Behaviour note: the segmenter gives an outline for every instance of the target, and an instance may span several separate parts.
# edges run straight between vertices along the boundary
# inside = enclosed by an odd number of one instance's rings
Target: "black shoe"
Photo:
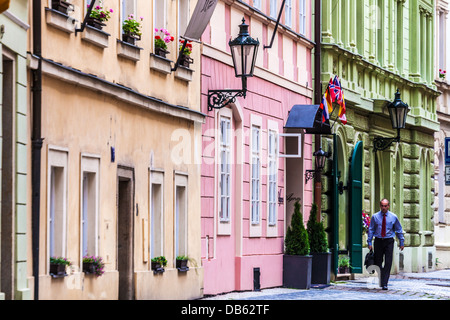
[[[383,290],[388,290],[388,287],[387,286],[383,286],[382,289]]]

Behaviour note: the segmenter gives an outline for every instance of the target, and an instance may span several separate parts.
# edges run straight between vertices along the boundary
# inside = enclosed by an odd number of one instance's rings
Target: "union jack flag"
[[[339,80],[337,76],[336,75],[333,81],[330,78],[330,91],[332,92],[331,94],[333,101],[337,102],[339,103],[342,99],[343,98],[341,85]]]

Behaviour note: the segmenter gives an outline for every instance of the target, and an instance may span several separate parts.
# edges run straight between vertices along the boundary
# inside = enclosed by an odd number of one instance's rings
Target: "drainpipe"
[[[42,53],[41,46],[42,42],[41,29],[41,0],[33,0],[32,16],[33,20],[32,32],[33,38],[33,54],[38,60],[38,68],[32,71],[32,159],[32,246],[33,265],[34,287],[34,299],[39,301],[39,250],[40,228],[40,181],[41,177],[40,173],[41,165],[41,151],[43,143],[41,136],[41,121],[42,99],[42,62],[41,57]]]
[[[322,25],[321,21],[322,9],[321,0],[315,0],[314,20],[315,22],[314,26],[315,34],[315,42],[314,65],[314,86],[315,90],[314,97],[314,104],[320,105],[322,96],[321,81],[321,37]],[[316,173],[314,183],[314,201],[317,205],[317,221],[320,221],[321,217],[321,196],[322,192],[321,173]],[[321,135],[316,133],[315,138],[315,150],[318,151],[321,146]]]

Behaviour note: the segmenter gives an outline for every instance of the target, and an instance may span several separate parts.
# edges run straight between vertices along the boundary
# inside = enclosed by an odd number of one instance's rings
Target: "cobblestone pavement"
[[[442,270],[426,273],[408,273],[396,275],[391,275],[388,290],[382,290],[377,286],[378,277],[366,274],[355,280],[338,281],[326,287],[318,288],[313,287],[309,290],[303,290],[280,288],[265,289],[258,292],[236,292],[204,298],[201,300],[450,300],[450,270]]]

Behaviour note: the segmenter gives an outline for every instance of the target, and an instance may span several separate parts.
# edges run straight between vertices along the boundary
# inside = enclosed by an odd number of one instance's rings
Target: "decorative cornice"
[[[106,80],[98,77],[94,75],[85,73],[81,71],[44,58],[42,58],[42,70],[43,74],[74,85],[105,94],[113,97],[119,100],[148,110],[198,123],[203,123],[206,115],[198,111],[193,110],[183,106],[175,105],[163,101],[155,97],[147,96],[132,89]],[[34,57],[29,56],[30,60],[30,67],[36,64],[38,57]]]

